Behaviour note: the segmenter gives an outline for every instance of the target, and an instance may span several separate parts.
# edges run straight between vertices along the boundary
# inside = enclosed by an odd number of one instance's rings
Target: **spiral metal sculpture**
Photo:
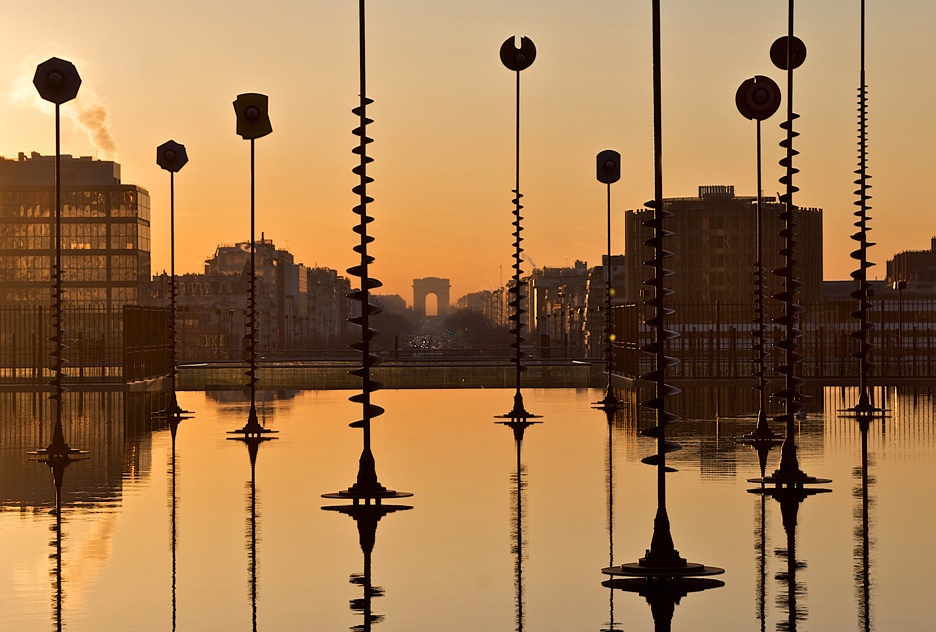
[[[872,186],[867,182],[870,178],[867,172],[867,87],[865,73],[865,4],[862,0],[860,14],[860,83],[858,91],[858,150],[858,168],[855,172],[858,177],[854,182],[859,188],[854,192],[859,198],[854,203],[858,208],[854,214],[857,218],[855,225],[859,230],[850,237],[859,243],[858,249],[849,254],[858,261],[858,268],[850,274],[856,283],[856,288],[850,296],[858,301],[858,309],[850,314],[858,320],[858,331],[849,334],[858,341],[858,350],[851,355],[858,359],[859,385],[859,401],[853,411],[857,413],[872,413],[874,408],[870,401],[868,379],[872,366],[870,355],[874,347],[869,341],[873,326],[870,321],[870,284],[867,277],[867,269],[875,265],[868,261],[868,248],[875,245],[868,240],[870,200],[869,190]]]
[[[245,324],[247,336],[248,369],[245,373],[247,380],[245,387],[249,391],[250,405],[247,424],[240,429],[230,432],[241,436],[232,438],[242,440],[248,443],[248,449],[255,449],[251,443],[273,438],[265,435],[276,431],[263,427],[259,422],[256,405],[256,393],[258,381],[258,372],[257,368],[259,347],[258,338],[256,252],[255,225],[255,140],[273,132],[268,111],[268,96],[256,93],[239,94],[233,104],[236,116],[236,132],[244,139],[250,141],[250,264],[248,309]]]
[[[363,447],[356,482],[349,488],[340,492],[322,495],[327,498],[396,498],[412,496],[412,493],[392,491],[380,484],[376,472],[375,460],[371,448],[371,420],[384,412],[383,408],[371,403],[371,394],[383,387],[382,383],[371,377],[371,369],[380,364],[380,358],[371,351],[371,341],[381,334],[370,326],[370,317],[380,313],[381,309],[370,301],[370,291],[382,286],[380,281],[370,276],[369,265],[376,260],[368,252],[368,245],[375,239],[367,233],[367,225],[375,220],[368,214],[367,206],[375,200],[367,194],[367,185],[375,181],[367,173],[367,165],[374,160],[367,155],[367,146],[374,141],[367,135],[367,126],[374,121],[366,116],[366,107],[374,101],[366,96],[365,33],[365,0],[359,0],[359,45],[360,63],[359,72],[360,86],[359,105],[352,110],[359,123],[352,133],[359,138],[359,144],[351,150],[360,159],[352,171],[360,180],[351,190],[358,198],[358,203],[352,210],[360,219],[352,230],[360,236],[360,242],[352,248],[360,257],[360,263],[346,270],[349,274],[359,279],[359,289],[349,292],[348,297],[358,304],[358,315],[350,317],[348,321],[361,328],[361,340],[350,346],[361,353],[361,366],[348,373],[362,379],[362,391],[349,398],[351,402],[362,404],[362,418],[350,424],[351,428],[361,428],[363,432]]]
[[[780,163],[786,173],[779,179],[786,189],[779,199],[783,209],[779,212],[782,266],[772,271],[781,281],[783,289],[771,296],[782,304],[783,313],[773,321],[781,326],[782,338],[777,345],[780,351],[775,370],[784,377],[784,385],[773,395],[783,403],[783,412],[774,419],[785,424],[785,433],[779,466],[771,475],[748,481],[775,484],[779,487],[801,488],[803,484],[824,483],[831,481],[808,476],[799,468],[794,426],[796,418],[805,408],[801,400],[800,388],[804,382],[797,374],[797,367],[805,358],[798,350],[799,340],[805,334],[799,328],[799,319],[804,310],[798,303],[799,291],[804,285],[797,277],[795,205],[792,197],[798,189],[794,184],[794,177],[798,170],[794,166],[794,158],[798,153],[794,148],[794,139],[798,135],[793,124],[798,115],[793,112],[793,71],[806,60],[806,48],[802,41],[794,36],[794,0],[789,0],[788,35],[777,39],[770,48],[770,57],[775,66],[787,72],[787,119],[779,126],[787,133],[780,145],[786,152]]]
[[[536,55],[535,45],[529,37],[521,37],[519,49],[515,44],[515,38],[511,37],[504,41],[500,49],[500,59],[507,68],[516,72],[515,183],[513,203],[514,207],[513,233],[514,241],[513,285],[508,290],[511,297],[507,304],[511,311],[508,320],[512,323],[509,332],[515,339],[509,345],[515,352],[514,357],[509,360],[515,365],[515,386],[514,405],[510,412],[498,417],[517,420],[539,417],[525,410],[521,390],[521,375],[526,369],[522,361],[526,355],[520,348],[525,339],[522,335],[523,325],[522,315],[528,312],[523,309],[524,291],[528,283],[521,278],[522,270],[522,231],[521,200],[523,196],[520,191],[520,72],[532,65]]]
[[[64,437],[62,418],[63,414],[64,394],[67,390],[64,385],[66,360],[65,353],[67,349],[64,309],[65,300],[63,282],[65,273],[63,264],[62,247],[61,156],[60,127],[60,105],[76,97],[82,80],[72,62],[53,57],[38,65],[33,82],[41,97],[55,105],[54,216],[54,256],[50,273],[52,302],[52,324],[53,332],[49,339],[53,344],[51,355],[53,362],[53,374],[50,381],[53,391],[49,398],[55,402],[55,419],[52,438],[49,445],[34,452],[27,453],[29,458],[46,463],[52,468],[67,466],[71,461],[82,457],[88,452],[70,448]]]
[[[596,156],[598,181],[606,184],[607,198],[607,249],[606,276],[604,346],[606,370],[608,379],[605,397],[596,403],[596,407],[608,410],[615,410],[619,405],[613,389],[613,352],[612,343],[614,338],[613,327],[612,299],[613,295],[612,260],[611,231],[611,184],[620,179],[620,154],[614,150],[604,150]]]
[[[652,384],[653,396],[640,404],[653,412],[655,425],[642,431],[642,435],[656,439],[657,453],[642,459],[643,463],[657,467],[657,508],[650,547],[638,562],[605,568],[601,571],[607,575],[652,578],[682,578],[724,573],[723,569],[688,562],[680,556],[673,543],[666,507],[666,473],[677,471],[666,465],[666,454],[679,450],[680,444],[666,440],[666,427],[680,420],[679,416],[666,410],[666,399],[680,392],[678,388],[666,383],[666,370],[679,363],[677,359],[666,355],[667,342],[677,337],[677,333],[667,328],[667,317],[675,312],[666,305],[666,299],[675,292],[666,286],[666,278],[674,273],[665,267],[665,261],[674,255],[665,249],[665,238],[674,234],[666,229],[663,222],[673,214],[666,210],[663,200],[662,158],[661,54],[660,0],[652,1],[653,57],[654,192],[654,200],[646,203],[653,215],[642,224],[651,230],[651,237],[643,243],[652,249],[652,256],[643,263],[651,269],[651,278],[643,283],[653,289],[652,295],[644,302],[650,313],[645,322],[652,334],[652,341],[643,347],[643,351],[653,356],[653,370],[643,375],[642,379]]]
[[[183,144],[170,140],[157,147],[157,164],[163,169],[170,173],[170,284],[169,288],[170,302],[170,311],[167,332],[170,344],[170,397],[168,405],[161,415],[170,419],[170,423],[177,422],[179,417],[185,412],[178,405],[176,394],[177,358],[177,341],[178,337],[177,320],[177,289],[175,271],[175,209],[174,180],[175,174],[189,161],[186,150]]]
[[[763,262],[763,244],[762,217],[763,205],[761,175],[761,122],[774,114],[778,108],[781,100],[780,88],[770,78],[758,75],[743,82],[736,93],[736,104],[740,112],[745,118],[756,121],[756,174],[757,200],[755,220],[756,246],[756,254],[753,266],[754,305],[753,330],[753,350],[755,354],[754,376],[757,380],[754,390],[758,393],[759,403],[756,426],[753,432],[736,439],[739,443],[751,444],[764,443],[772,445],[781,441],[769,428],[766,417],[767,382],[765,329],[766,311],[765,307],[766,287]]]

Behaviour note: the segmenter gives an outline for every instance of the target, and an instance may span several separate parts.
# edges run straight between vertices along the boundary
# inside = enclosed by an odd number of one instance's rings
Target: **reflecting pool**
[[[226,434],[246,422],[247,404],[240,392],[179,393],[181,406],[193,413],[173,434],[150,415],[161,402],[113,393],[69,393],[65,432],[70,444],[90,451],[90,458],[67,466],[62,477],[60,515],[56,515],[56,489],[47,465],[26,461],[25,453],[49,442],[49,404],[42,395],[0,393],[0,609],[4,631],[286,630],[469,631],[637,631],[669,628],[695,632],[749,630],[875,630],[897,632],[930,629],[928,570],[936,567],[936,507],[930,498],[936,478],[936,420],[932,391],[900,387],[877,390],[877,403],[889,411],[862,433],[856,420],[839,411],[855,403],[851,389],[829,388],[813,390],[798,430],[800,467],[810,475],[832,479],[831,490],[785,507],[772,497],[749,493],[761,471],[756,452],[731,440],[753,428],[754,394],[746,389],[689,389],[673,400],[684,420],[672,430],[683,449],[670,455],[666,497],[675,545],[684,558],[726,569],[723,587],[687,594],[670,606],[633,592],[606,589],[601,567],[635,561],[648,549],[656,500],[656,470],[639,462],[654,451],[654,441],[637,434],[649,422],[631,406],[610,419],[590,405],[604,395],[600,390],[546,389],[525,392],[526,407],[544,422],[526,428],[519,445],[512,429],[494,423],[512,404],[511,390],[381,390],[374,398],[388,412],[375,421],[372,442],[381,484],[415,494],[379,507],[331,509],[348,503],[320,497],[353,484],[361,447],[361,432],[347,427],[360,412],[346,391],[265,392],[259,409],[262,422],[280,433],[258,447],[253,468],[248,448]],[[778,448],[767,455],[767,473],[777,466]]]

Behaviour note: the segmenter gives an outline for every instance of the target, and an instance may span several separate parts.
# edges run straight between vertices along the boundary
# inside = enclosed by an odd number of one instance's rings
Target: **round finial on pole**
[[[503,64],[510,70],[519,71],[523,70],[531,66],[536,56],[536,47],[530,38],[524,36],[520,38],[520,46],[518,49],[515,44],[515,37],[512,36],[503,43],[500,50],[500,57]]]
[[[172,172],[178,172],[188,161],[186,150],[183,144],[170,140],[157,147],[157,154],[156,163],[163,169]]]
[[[597,177],[598,181],[608,184],[616,182],[620,179],[620,153],[611,149],[602,151],[597,154]]]
[[[790,70],[787,65],[788,53],[788,36],[779,37],[771,46],[770,51],[770,57],[773,64],[778,68],[784,70]],[[805,44],[797,37],[793,36],[791,54],[792,68],[795,69],[801,66],[805,60],[807,53]]]
[[[42,99],[58,104],[64,103],[73,99],[77,96],[81,81],[80,77],[76,68],[71,62],[54,57],[38,65],[36,71],[33,82]]]
[[[779,88],[773,80],[767,77],[758,75],[743,82],[738,89],[736,95],[736,104],[740,113],[747,119],[763,121],[767,119],[775,113],[779,107],[781,100],[781,93]]]
[[[233,103],[237,120],[236,133],[245,139],[254,139],[263,137],[273,132],[268,112],[268,97],[262,94],[254,93],[239,94]]]

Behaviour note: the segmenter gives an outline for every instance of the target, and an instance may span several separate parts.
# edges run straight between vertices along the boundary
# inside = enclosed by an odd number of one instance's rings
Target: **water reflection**
[[[248,510],[248,517],[246,527],[246,535],[248,558],[248,589],[251,608],[252,631],[257,632],[258,571],[258,558],[257,553],[259,521],[256,482],[256,466],[259,446],[264,442],[275,438],[249,431],[235,439],[243,442],[247,447],[250,465],[250,477],[247,500]],[[256,424],[256,413],[249,418]],[[251,410],[255,412],[255,405],[252,400]]]
[[[605,478],[607,505],[608,554],[609,566],[613,565],[614,559],[614,432],[615,426],[624,425],[625,409],[609,405],[604,407],[608,430],[607,441],[605,448]],[[623,632],[616,627],[614,611],[614,590],[609,588],[609,611],[607,627],[601,628],[600,632]],[[607,392],[613,395],[613,391],[609,388]]]
[[[353,626],[349,629],[359,632],[370,632],[372,625],[383,620],[383,615],[375,614],[373,610],[372,598],[384,596],[384,589],[372,583],[372,554],[375,544],[378,523],[383,517],[391,513],[412,509],[412,506],[382,504],[379,499],[355,499],[353,504],[341,506],[324,506],[322,510],[340,512],[353,518],[358,528],[359,542],[363,555],[363,572],[351,574],[349,583],[361,586],[363,590],[363,598],[351,600],[350,605],[351,610],[363,616],[362,624]]]
[[[627,410],[611,418],[587,407],[601,392],[532,390],[529,403],[553,421],[523,440],[519,456],[512,430],[492,429],[484,417],[505,393],[387,391],[386,398],[400,414],[386,417],[394,432],[373,448],[394,464],[385,476],[411,481],[429,500],[424,508],[385,529],[379,551],[371,527],[325,514],[296,511],[295,499],[307,498],[309,479],[337,490],[360,453],[360,439],[339,421],[350,407],[342,392],[300,394],[285,404],[260,408],[289,439],[263,448],[265,461],[254,463],[252,499],[242,448],[232,446],[222,431],[243,424],[247,403],[225,404],[199,393],[180,393],[182,407],[199,411],[199,419],[171,428],[131,416],[144,407],[117,394],[70,394],[67,403],[76,445],[93,449],[92,459],[67,468],[58,501],[47,468],[25,462],[23,449],[51,436],[51,404],[41,397],[0,395],[4,410],[0,433],[0,538],[4,562],[0,583],[8,610],[0,628],[28,632],[52,629],[58,616],[65,630],[250,629],[253,619],[265,630],[342,629],[387,615],[376,629],[429,629],[441,619],[454,631],[519,627],[535,631],[652,629],[651,614],[676,629],[710,632],[722,630],[824,629],[904,632],[929,629],[924,609],[903,609],[904,602],[925,603],[925,577],[918,571],[933,565],[927,530],[935,511],[929,502],[904,502],[907,485],[926,485],[936,458],[936,425],[932,392],[903,387],[876,393],[877,404],[893,410],[885,425],[875,418],[863,432],[856,418],[840,415],[841,388],[825,389],[826,412],[797,424],[803,467],[849,482],[849,492],[798,503],[795,525],[772,498],[743,494],[763,465],[757,453],[734,443],[735,430],[751,418],[688,419],[679,426],[679,474],[670,478],[674,537],[687,549],[730,568],[732,579],[714,593],[673,597],[677,587],[632,582],[641,599],[592,583],[597,560],[620,563],[621,546],[642,545],[654,496],[654,470],[639,464],[646,444],[635,441],[636,420]],[[440,424],[430,411],[444,407],[472,416],[467,422]],[[328,547],[359,528],[360,547]],[[744,409],[726,394],[718,402],[723,415]],[[61,610],[54,599],[56,564],[61,561]],[[350,517],[354,499],[335,501]],[[360,607],[349,621],[346,597]],[[308,476],[295,478],[295,464],[302,462]],[[264,625],[259,624],[259,593],[263,593]],[[244,587],[256,580],[255,604]],[[859,470],[859,453],[867,456],[866,473]],[[391,601],[376,599],[383,584]],[[303,539],[325,546],[295,547]],[[776,448],[765,459],[772,472]],[[61,545],[62,558],[47,557]]]
[[[872,543],[870,536],[870,507],[872,503],[869,494],[870,487],[873,482],[869,474],[868,433],[872,420],[872,416],[862,416],[858,420],[861,437],[861,466],[855,469],[855,476],[859,483],[853,495],[860,500],[860,508],[855,512],[858,518],[858,525],[855,530],[855,575],[860,629],[864,632],[872,631],[870,553]]]
[[[515,470],[511,475],[511,489],[510,487],[512,535],[513,542],[511,551],[514,556],[515,616],[515,632],[522,632],[524,628],[524,596],[523,592],[524,548],[526,543],[524,522],[525,514],[524,506],[526,483],[525,479],[526,469],[522,462],[522,445],[525,432],[528,427],[540,422],[530,421],[526,419],[519,419],[506,422],[497,422],[512,428],[515,446],[516,462]]]
[[[55,491],[55,507],[53,511],[55,518],[55,524],[49,528],[55,535],[50,544],[56,551],[48,557],[54,560],[54,566],[51,572],[53,579],[53,605],[52,610],[54,630],[61,632],[63,625],[63,559],[62,504],[62,488],[65,470],[73,461],[68,454],[48,454],[40,461],[48,466],[52,474]]]
[[[171,444],[170,451],[169,478],[170,536],[171,570],[171,628],[172,632],[176,631],[177,605],[177,473],[176,436],[181,421],[187,418],[179,405],[173,394],[170,398],[168,407],[164,410],[165,419],[170,431]]]

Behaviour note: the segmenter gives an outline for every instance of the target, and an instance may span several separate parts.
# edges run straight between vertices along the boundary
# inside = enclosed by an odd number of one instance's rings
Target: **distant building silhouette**
[[[573,267],[546,267],[534,269],[529,278],[529,310],[531,338],[538,348],[540,357],[581,357],[585,355],[587,304],[589,270],[585,261],[576,261]]]
[[[430,277],[413,280],[413,304],[414,312],[417,317],[426,317],[426,299],[429,294],[435,295],[437,300],[437,316],[444,318],[449,313],[450,307],[450,280],[446,278]]]
[[[752,299],[752,277],[756,243],[755,222],[756,196],[735,196],[734,185],[699,186],[699,197],[664,199],[665,208],[675,216],[667,220],[666,228],[674,233],[667,241],[667,248],[675,255],[665,263],[675,273],[666,284],[675,290],[672,304],[750,303]],[[798,276],[805,284],[802,294],[804,302],[815,302],[822,298],[822,209],[801,207],[796,209],[797,239],[800,245],[797,254],[799,261]],[[650,273],[643,263],[650,250],[642,244],[651,237],[651,231],[642,223],[651,217],[651,210],[628,210],[625,215],[625,240],[626,288],[624,300],[630,302],[639,301]],[[765,197],[762,219],[765,271],[781,267],[778,211],[782,210],[775,197]],[[778,279],[767,272],[767,293],[779,292]]]
[[[605,300],[607,289],[607,271],[608,259],[607,255],[602,255],[602,265],[593,267],[589,272],[587,284],[586,301],[587,310],[585,326],[586,327],[585,354],[590,357],[600,357],[603,352],[604,338],[604,320]],[[612,255],[611,260],[612,286],[612,306],[620,304],[625,294],[626,263],[623,255]]]
[[[932,237],[930,250],[904,251],[895,254],[893,258],[886,262],[886,280],[889,286],[899,281],[905,283],[905,288],[909,290],[936,290],[936,237]]]
[[[328,268],[311,268],[295,263],[292,253],[275,247],[273,241],[261,236],[256,245],[258,286],[258,329],[261,352],[265,355],[312,355],[324,349],[342,349],[347,341],[347,320],[351,310],[347,295],[351,289],[349,280]],[[182,358],[186,360],[241,360],[249,286],[250,241],[218,246],[213,256],[205,261],[205,273],[177,275],[177,282]],[[168,300],[169,278],[165,273],[153,278],[152,295],[160,303]]]
[[[397,294],[372,294],[371,297],[374,303],[378,305],[384,313],[391,314],[398,314],[402,315],[407,313],[407,307],[405,299],[401,296]]]
[[[115,162],[63,155],[61,163],[62,193],[62,233],[65,299],[71,307],[114,308],[137,303],[147,296],[150,273],[150,199],[147,190],[137,185],[121,184],[121,166]],[[33,151],[28,157],[21,152],[17,159],[0,158],[0,305],[46,305],[51,303],[50,269],[54,251],[54,156],[43,156]]]

